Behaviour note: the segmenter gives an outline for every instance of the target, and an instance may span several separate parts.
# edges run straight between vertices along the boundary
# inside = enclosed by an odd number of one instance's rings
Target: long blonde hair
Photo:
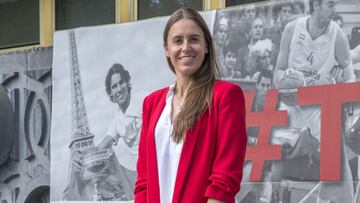
[[[186,95],[182,109],[175,118],[172,136],[174,141],[178,143],[184,140],[186,131],[193,128],[196,121],[209,106],[210,108],[212,97],[214,84],[219,75],[219,72],[215,56],[215,51],[211,34],[206,23],[199,13],[195,10],[190,8],[181,8],[174,12],[168,21],[164,30],[163,39],[164,46],[167,46],[167,39],[171,26],[181,19],[189,19],[196,23],[201,29],[204,34],[205,39],[208,49],[208,53],[206,53],[201,66],[191,77],[189,88]],[[169,57],[167,57],[168,64],[172,72],[176,73]]]

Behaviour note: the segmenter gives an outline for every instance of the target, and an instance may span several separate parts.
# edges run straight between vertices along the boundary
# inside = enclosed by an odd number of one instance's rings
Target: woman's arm
[[[134,202],[137,203],[146,203],[147,201],[147,166],[146,153],[147,149],[146,140],[146,136],[148,120],[147,121],[148,113],[146,107],[146,98],[145,98],[143,103],[142,120],[142,124],[140,136],[139,148],[138,152],[137,171],[137,179],[135,185],[135,198]]]
[[[244,96],[239,86],[232,85],[218,91],[219,96],[217,105],[215,108],[219,109],[218,112],[218,123],[216,143],[216,152],[209,180],[210,182],[205,193],[210,202],[215,200],[229,203],[233,203],[237,192],[239,192],[241,180],[242,180],[242,173],[246,149],[247,140],[245,118],[245,105]]]

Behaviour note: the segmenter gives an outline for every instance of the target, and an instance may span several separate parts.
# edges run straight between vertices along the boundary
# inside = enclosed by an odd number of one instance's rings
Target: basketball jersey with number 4
[[[289,58],[289,67],[301,72],[305,80],[318,80],[324,76],[328,76],[336,63],[335,54],[335,46],[336,38],[339,28],[335,22],[331,21],[329,25],[323,33],[315,39],[312,38],[307,28],[307,22],[310,16],[298,18],[295,26],[293,35],[291,40]]]

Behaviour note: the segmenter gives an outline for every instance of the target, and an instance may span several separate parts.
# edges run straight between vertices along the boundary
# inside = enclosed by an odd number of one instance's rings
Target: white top
[[[117,140],[116,146],[114,147],[114,151],[118,159],[120,164],[129,170],[136,171],[136,164],[138,153],[138,142],[141,124],[141,120],[135,117],[127,115],[121,112],[119,107],[116,112],[115,117],[108,129],[107,134]],[[130,141],[136,139],[130,147],[128,142],[132,142]],[[121,136],[119,140],[116,139],[117,136]]]
[[[290,48],[289,58],[288,60],[289,64],[289,68],[292,68],[301,72],[306,82],[310,78],[319,80],[323,76],[329,75],[330,72],[336,63],[335,54],[335,44],[338,31],[340,29],[335,22],[331,21],[324,33],[319,36],[315,39],[312,38],[307,28],[307,24],[309,16],[298,18],[296,24],[292,38]]]
[[[171,134],[173,127],[171,119],[172,109],[172,100],[174,95],[174,91],[175,85],[171,85],[167,94],[166,99],[166,104],[164,109],[157,123],[155,130],[155,140],[157,161],[158,171],[159,176],[160,198],[160,203],[171,203],[174,190],[175,183],[178,166],[182,149],[183,144],[182,142],[178,144],[171,139]]]

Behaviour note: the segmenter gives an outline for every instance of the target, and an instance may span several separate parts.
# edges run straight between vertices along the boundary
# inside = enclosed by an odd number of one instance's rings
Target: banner
[[[212,32],[222,79],[238,84],[244,89],[246,102],[248,145],[241,189],[236,198],[236,202],[314,202],[318,200],[344,202],[359,202],[358,165],[360,129],[360,81],[359,66],[360,50],[357,40],[359,36],[356,27],[360,25],[360,21],[347,22],[336,16],[333,7],[339,6],[347,16],[360,16],[352,7],[360,8],[360,2],[353,2],[336,5],[335,1],[329,0],[311,15],[312,6],[302,1],[252,4],[202,13]],[[123,24],[92,27],[56,32],[54,40],[52,125],[51,130],[51,202],[84,201],[101,201],[132,202],[136,170],[138,136],[141,126],[141,107],[143,98],[154,90],[171,85],[176,80],[168,67],[163,49],[162,33],[168,18],[164,17]],[[315,17],[317,21],[329,19],[330,24],[317,27],[313,24]]]
[[[359,79],[359,47],[358,42],[360,21],[345,22],[344,19],[359,15],[359,10],[352,12],[353,8],[359,8],[359,2],[351,3],[328,1],[316,8],[312,3],[301,1],[284,1],[282,2],[267,2],[260,4],[251,4],[219,10],[216,16],[213,35],[223,79],[239,84],[246,91],[247,125],[248,143],[242,188],[235,200],[242,202],[316,202],[320,200],[340,202],[359,202],[358,165],[360,113],[360,89]],[[343,18],[340,13],[338,7],[342,9]],[[352,63],[348,63],[351,55]],[[338,43],[340,38],[344,43]],[[346,58],[346,62],[341,58]],[[352,82],[345,84],[339,83]]]

